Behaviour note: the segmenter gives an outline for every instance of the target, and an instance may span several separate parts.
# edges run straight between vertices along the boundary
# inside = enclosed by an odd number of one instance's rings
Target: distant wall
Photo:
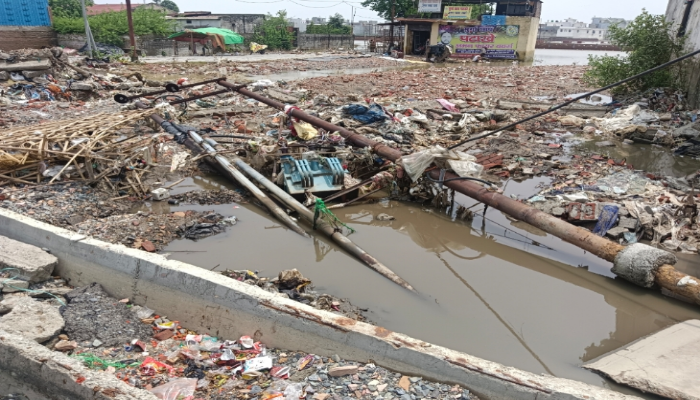
[[[188,43],[184,42],[176,42],[170,39],[159,37],[155,37],[151,35],[136,37],[137,49],[147,56],[171,56],[175,55],[175,44],[177,44],[177,51],[178,55],[186,56],[191,54]],[[82,48],[86,42],[85,36],[77,34],[58,34],[58,45],[64,47],[76,49]],[[129,38],[126,35],[123,39],[122,49],[128,50],[131,47]],[[199,50],[202,47],[198,46]]]
[[[0,50],[5,51],[15,50],[27,48],[38,48],[55,46],[57,43],[56,33],[51,27],[13,26],[0,26]]]
[[[536,42],[536,48],[541,49],[556,49],[579,50],[588,50],[611,51],[623,51],[620,47],[613,45],[609,44],[589,43],[555,43],[544,40],[541,40]]]
[[[298,48],[302,50],[308,50],[343,48],[353,49],[354,47],[353,35],[335,35],[313,34],[298,34],[297,39]]]
[[[537,39],[537,35],[539,28],[540,18],[536,17],[524,17],[506,16],[506,25],[517,25],[520,27],[519,34],[519,39],[517,49],[518,57],[520,61],[530,61],[534,60],[534,56]]]

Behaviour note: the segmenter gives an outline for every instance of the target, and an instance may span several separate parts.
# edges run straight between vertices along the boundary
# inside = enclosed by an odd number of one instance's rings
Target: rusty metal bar
[[[210,83],[216,83],[227,80],[225,77],[214,79],[186,85],[167,84],[165,90],[163,90],[131,96],[127,96],[120,94],[115,95],[114,100],[122,104],[130,103],[133,100],[149,96],[167,93],[175,93],[183,89],[194,87]]]
[[[230,92],[229,88],[224,90],[221,90],[202,94],[179,100],[175,100],[169,103],[171,105],[176,105],[196,100],[213,96]]]

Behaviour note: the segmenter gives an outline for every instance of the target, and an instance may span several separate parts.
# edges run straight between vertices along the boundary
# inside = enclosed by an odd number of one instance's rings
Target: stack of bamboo
[[[148,170],[154,139],[152,135],[142,136],[135,134],[124,135],[119,129],[134,124],[148,117],[153,111],[129,111],[121,113],[102,113],[78,119],[53,121],[47,123],[13,129],[0,133],[0,186],[11,184],[50,184],[56,181],[77,180],[92,183],[104,182],[109,187],[117,192],[123,191],[136,195],[145,195],[150,191],[141,183],[141,179]]]

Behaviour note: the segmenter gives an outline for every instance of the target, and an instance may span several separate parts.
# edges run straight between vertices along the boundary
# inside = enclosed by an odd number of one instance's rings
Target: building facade
[[[287,20],[289,24],[300,32],[304,33],[307,29],[308,24],[306,19],[298,18],[288,18]]]
[[[56,35],[53,29],[49,12],[48,0],[0,0],[0,50],[7,51],[25,48],[40,48],[46,46],[52,46],[56,45],[57,41]]]
[[[494,59],[516,59],[522,61],[533,61],[542,7],[542,0],[510,0],[497,3],[493,15],[483,15],[475,19],[445,19],[445,7],[467,7],[471,4],[477,5],[483,4],[483,0],[462,0],[458,2],[442,1],[440,11],[429,14],[432,18],[409,17],[397,19],[405,29],[403,50],[408,54],[425,54],[425,46],[441,43],[452,45],[454,52],[452,57],[464,57],[468,58],[481,53],[482,49],[486,49],[488,57]]]

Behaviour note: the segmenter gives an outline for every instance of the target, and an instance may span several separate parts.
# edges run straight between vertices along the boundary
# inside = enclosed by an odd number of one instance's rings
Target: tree
[[[174,12],[179,12],[179,8],[175,2],[171,0],[160,0],[157,4],[165,8]]]
[[[49,6],[50,6],[52,15],[55,17],[82,18],[82,9],[80,0],[49,0]],[[95,3],[91,0],[85,0],[86,7],[92,6]]]
[[[472,9],[471,18],[474,19],[478,19],[479,16],[484,15],[489,15],[493,13],[493,11],[492,4],[473,4],[471,5]]]
[[[289,50],[293,47],[294,34],[288,30],[287,15],[286,10],[280,10],[275,17],[274,15],[268,14],[264,21],[256,29],[253,37],[253,41],[266,45],[271,49],[278,49]]]
[[[352,34],[352,27],[343,25],[338,28],[333,27],[329,24],[308,24],[306,31],[307,34],[326,34],[324,35],[334,34],[347,35]]]
[[[338,13],[334,15],[329,17],[329,21],[327,25],[330,29],[342,29],[344,26],[344,19],[342,15]]]
[[[663,15],[653,15],[645,11],[626,27],[611,26],[608,33],[610,42],[622,48],[627,54],[623,56],[589,56],[589,68],[584,75],[583,80],[587,84],[595,86],[605,86],[635,75],[663,64],[671,60],[673,56],[682,53],[685,47],[685,37],[678,37],[677,33]],[[614,89],[615,94],[661,87],[677,87],[682,80],[684,68],[682,63],[675,66],[661,70]]]
[[[128,35],[128,25],[126,11],[119,12],[108,12],[88,17],[92,32],[96,42],[111,44],[121,47],[124,45],[124,36]],[[135,34],[138,36],[150,34],[157,36],[166,36],[174,32],[174,23],[166,18],[165,13],[160,10],[154,10],[142,8],[137,8],[132,13],[134,29]],[[84,33],[84,26],[82,18],[54,17],[54,29],[57,33],[66,34],[80,34]]]
[[[391,6],[392,0],[365,0],[361,3],[363,7],[368,7],[379,14],[383,18],[387,20],[391,20]],[[417,14],[416,0],[393,0],[394,4],[396,18],[405,17],[410,15]]]

